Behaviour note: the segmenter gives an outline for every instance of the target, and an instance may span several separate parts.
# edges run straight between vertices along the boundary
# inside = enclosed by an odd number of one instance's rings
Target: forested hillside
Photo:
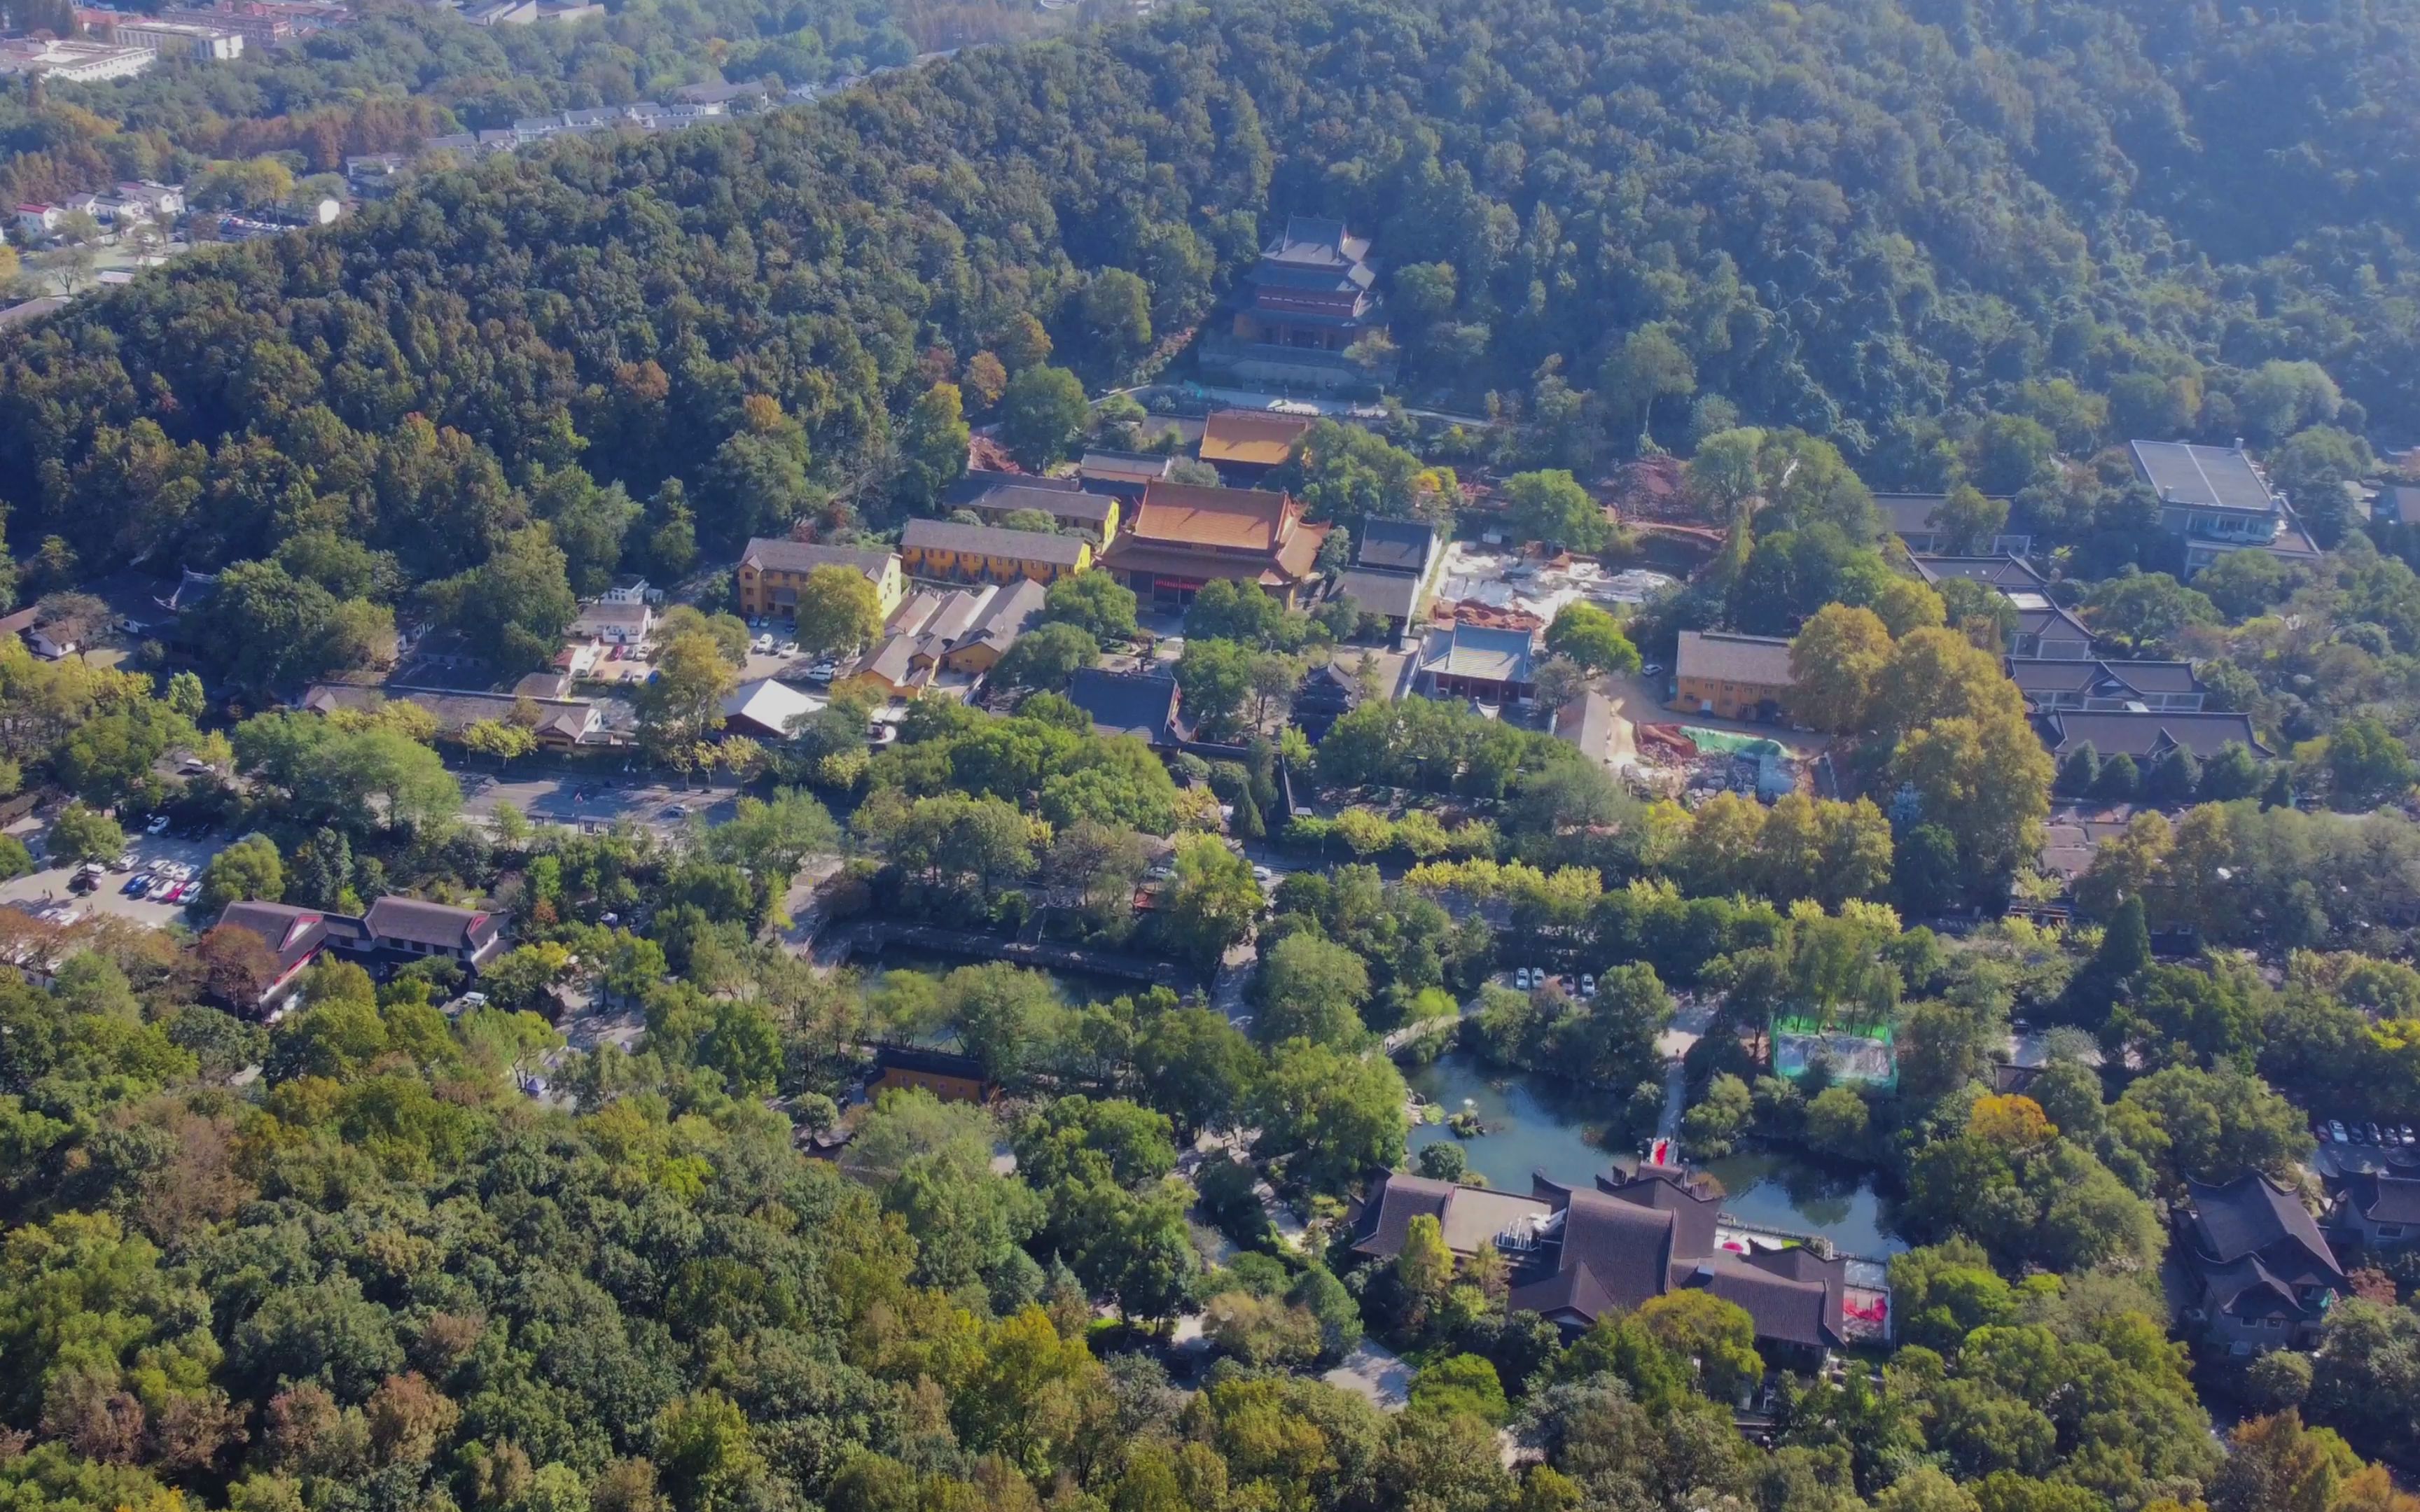
[[[2178,1207],[2215,1182],[2302,1180],[2318,1142],[2398,1154],[2420,1097],[2420,827],[2412,824],[2420,530],[2350,527],[2312,563],[2242,549],[2185,585],[2129,567],[2168,549],[2113,440],[2253,437],[2296,491],[2420,424],[2412,131],[2420,0],[2198,9],[2150,1],[1243,1],[889,75],[814,107],[652,136],[560,142],[420,176],[331,229],[210,249],[0,333],[0,502],[26,598],[130,565],[219,572],[176,676],[0,643],[0,789],[52,800],[45,858],[94,873],[168,825],[240,835],[194,870],[124,883],[197,932],[1,910],[0,1073],[0,1512],[2416,1512],[2381,1464],[2420,1467],[2420,1265],[2399,1223],[2224,1335],[2167,1325]],[[1358,613],[1204,588],[1174,665],[1186,715],[1237,759],[1156,753],[1058,691],[1140,629],[1136,595],[1103,571],[1066,578],[990,675],[1014,715],[923,697],[869,741],[869,691],[717,746],[752,631],[687,603],[661,617],[638,761],[614,751],[535,823],[498,791],[536,738],[500,713],[443,737],[498,778],[473,818],[420,703],[291,710],[274,696],[392,647],[398,611],[518,671],[556,650],[576,602],[628,569],[678,579],[803,521],[833,539],[935,510],[979,420],[1042,461],[1079,441],[1096,393],[1202,320],[1285,215],[1344,216],[1374,238],[1408,397],[1490,410],[1498,424],[1316,425],[1277,475],[1324,518],[1452,508],[1456,464],[1492,472],[1518,538],[1593,550],[1613,532],[1586,483],[1646,442],[1694,453],[1679,486],[1743,525],[1699,580],[1628,622],[1574,604],[1544,633],[1568,689],[1637,668],[1689,622],[1791,635],[1788,714],[1826,733],[1849,798],[1642,797],[1580,744],[1447,700],[1382,698],[1373,649],[1315,752],[1283,709]],[[1345,1227],[1345,1199],[1409,1161],[1406,1082],[1374,1043],[1434,1019],[1496,1075],[1567,1080],[1593,1163],[1678,1127],[1689,1161],[1782,1151],[1827,1163],[1801,1207],[1886,1199],[1893,1336],[1773,1333],[1654,1240],[1635,1299],[1566,1334],[1518,1293],[1493,1218],[1459,1257],[1428,1211],[1373,1248]],[[722,38],[726,75],[897,54],[876,8],[628,6],[600,31],[467,37],[447,19],[384,18],[278,63],[0,109],[2,141],[82,171],[420,127],[660,89]],[[1941,512],[1971,537],[2021,518],[2103,653],[2179,656],[2277,747],[2051,761],[1996,649],[2015,600],[1889,570],[1868,486],[1956,483]],[[1238,996],[1073,993],[1010,963],[859,975],[799,954],[810,859],[815,925],[925,924],[1201,973],[1255,945]],[[408,896],[508,933],[469,986],[446,944],[376,982],[349,958],[305,963],[275,899],[323,929]],[[2033,887],[2053,790],[2149,805],[2073,879],[2071,917],[1976,918]],[[1891,1081],[1778,1074],[1777,1024],[1891,1034]],[[631,788],[573,809],[648,758],[767,777],[721,823]],[[847,1109],[879,1044],[1001,1100],[944,1104],[921,1088]],[[847,635],[882,623],[861,576],[839,567]],[[1349,1390],[1322,1380],[1368,1340],[1398,1353]],[[1462,1142],[1431,1141],[1418,1168],[1440,1184],[1472,1174]],[[2018,1023],[2041,1030],[2040,1066],[1997,1066]],[[1692,1037],[1668,1105],[1667,1031]]]
[[[308,172],[336,171],[344,154],[408,150],[426,135],[507,126],[518,116],[662,98],[690,82],[776,80],[782,85],[815,85],[879,66],[906,64],[919,51],[1034,35],[1050,27],[1042,13],[977,0],[766,3],[762,0],[673,4],[636,0],[596,23],[479,28],[453,10],[399,0],[365,0],[357,21],[276,48],[255,48],[234,63],[163,62],[137,78],[92,84],[32,83],[21,75],[0,87],[0,191],[13,202],[104,188],[119,177],[197,179],[204,161],[293,151]],[[54,0],[22,0],[8,8],[12,24],[67,30],[67,8]]]
[[[1477,7],[1249,4],[1018,51],[972,54],[819,107],[656,140],[560,145],[437,178],[323,238],[215,253],[8,338],[0,483],[20,552],[53,532],[85,558],[223,565],[307,528],[338,525],[404,557],[401,586],[475,568],[531,519],[550,517],[576,574],[696,543],[711,553],[844,497],[878,507],[894,444],[890,419],[985,348],[1016,372],[1048,350],[1100,378],[1133,344],[1081,295],[1103,269],[1139,272],[1156,331],[1197,319],[1273,214],[1317,209],[1370,225],[1386,260],[1410,389],[1474,401],[1489,389],[1539,424],[1526,447],[1579,465],[1632,446],[1645,416],[1676,442],[1737,418],[1833,436],[1874,484],[1937,480],[1943,434],[1990,409],[2031,417],[2072,453],[2127,432],[2281,439],[2325,408],[2264,363],[2319,361],[2374,427],[2420,423],[2412,350],[2412,69],[2420,9],[2408,3],[2284,8],[2273,22],[2148,5],[1698,7],[1642,0],[1593,9],[1512,0]]]

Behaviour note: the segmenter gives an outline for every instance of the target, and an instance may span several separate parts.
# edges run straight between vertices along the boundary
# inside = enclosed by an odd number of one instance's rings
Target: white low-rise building
[[[625,646],[637,645],[645,640],[654,624],[653,610],[644,602],[616,601],[601,599],[583,605],[569,630],[572,637]]]
[[[156,54],[145,48],[81,40],[12,39],[0,43],[0,72],[33,73],[71,82],[100,82],[141,74],[156,60]]]
[[[241,33],[229,28],[128,15],[112,23],[109,39],[119,46],[145,49],[163,55],[191,57],[206,61],[230,61],[242,56],[245,39]]]

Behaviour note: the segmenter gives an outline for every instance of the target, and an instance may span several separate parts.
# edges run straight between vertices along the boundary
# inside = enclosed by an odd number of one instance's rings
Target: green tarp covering
[[[1783,756],[1788,754],[1786,748],[1772,738],[1683,725],[1682,732],[1703,752],[1720,752],[1759,756]]]

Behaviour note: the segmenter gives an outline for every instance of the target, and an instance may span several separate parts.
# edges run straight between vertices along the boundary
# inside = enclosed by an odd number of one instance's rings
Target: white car
[[[1251,869],[1255,880],[1260,883],[1265,884],[1275,879],[1275,874],[1272,870],[1264,865],[1255,865]]]
[[[170,822],[169,817],[163,813],[155,816],[146,825],[146,834],[156,837],[163,834],[168,829]]]
[[[1525,966],[1516,968],[1513,974],[1513,984],[1516,989],[1524,991],[1529,990],[1532,984],[1530,969]]]
[[[1584,997],[1592,997],[1596,992],[1596,980],[1592,974],[1582,975],[1580,981],[1580,995]]]

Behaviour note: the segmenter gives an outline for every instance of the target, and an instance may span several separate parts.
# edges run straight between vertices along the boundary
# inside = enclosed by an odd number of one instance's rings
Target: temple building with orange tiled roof
[[[1227,409],[1214,412],[1207,419],[1198,452],[1200,460],[1214,465],[1223,481],[1233,486],[1248,486],[1263,481],[1268,473],[1286,462],[1295,442],[1312,427],[1311,418],[1263,410]]]
[[[1143,601],[1168,607],[1186,607],[1203,585],[1214,579],[1256,582],[1272,596],[1292,608],[1315,577],[1314,563],[1331,527],[1302,520],[1302,506],[1283,492],[1205,487],[1155,481],[1147,486],[1130,522],[1101,559],[1101,565],[1133,589]]]

